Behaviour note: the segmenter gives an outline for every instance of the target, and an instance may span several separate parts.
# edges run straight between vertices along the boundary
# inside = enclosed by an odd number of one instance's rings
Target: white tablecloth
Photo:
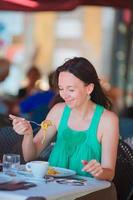
[[[107,181],[100,181],[93,178],[87,178],[87,184],[83,186],[75,186],[64,184],[60,184],[55,182],[51,182],[45,183],[45,181],[33,181],[38,185],[35,187],[33,187],[26,190],[7,191],[4,191],[0,190],[0,199],[3,200],[25,200],[29,197],[33,196],[39,196],[44,197],[48,200],[74,200],[74,199],[85,195],[96,191],[104,189],[110,187],[111,183]],[[20,178],[22,181],[22,177],[19,176],[15,179],[19,180]],[[26,176],[25,179],[25,180],[29,181]]]

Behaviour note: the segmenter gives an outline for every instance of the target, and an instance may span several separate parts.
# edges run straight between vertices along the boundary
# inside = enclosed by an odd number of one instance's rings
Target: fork
[[[41,127],[41,124],[40,124],[36,122],[31,120],[26,120],[29,122]],[[9,120],[11,120],[12,122],[12,120],[9,116]]]
[[[34,121],[30,120],[27,121],[41,127],[41,124],[38,123]]]

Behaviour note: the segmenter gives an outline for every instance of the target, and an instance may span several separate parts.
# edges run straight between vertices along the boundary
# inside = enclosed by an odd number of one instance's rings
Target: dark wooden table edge
[[[109,199],[107,200],[117,200],[117,194],[116,189],[114,183],[111,183],[111,186],[107,188],[91,193],[75,199],[78,200],[98,200],[100,199],[105,200]]]

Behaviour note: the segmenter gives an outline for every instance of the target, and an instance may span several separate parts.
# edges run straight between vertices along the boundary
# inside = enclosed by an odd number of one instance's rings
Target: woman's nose
[[[63,98],[65,99],[69,97],[69,96],[68,92],[64,91],[62,95]]]

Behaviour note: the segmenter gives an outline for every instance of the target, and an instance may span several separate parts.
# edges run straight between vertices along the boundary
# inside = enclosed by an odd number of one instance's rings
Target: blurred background
[[[6,104],[5,108],[0,106],[0,113],[4,113],[7,114],[11,112],[20,114],[20,110],[16,105],[20,103],[26,96],[19,96],[19,90],[28,86],[29,82],[28,71],[32,67],[37,68],[40,74],[34,81],[34,85],[32,82],[32,87],[35,87],[33,92],[30,85],[30,92],[26,95],[28,96],[32,94],[36,91],[47,91],[49,88],[48,75],[53,71],[67,59],[76,56],[83,56],[90,60],[95,67],[99,75],[102,84],[105,90],[113,102],[113,107],[114,111],[121,115],[129,108],[128,115],[133,116],[133,110],[131,110],[133,106],[133,24],[133,13],[130,3],[125,4],[119,3],[113,6],[106,3],[102,5],[82,5],[76,6],[63,4],[62,1],[54,1],[59,3],[48,8],[47,6],[37,7],[38,6],[37,2],[44,2],[42,1],[33,1],[27,0],[21,2],[14,0],[3,1],[1,2],[0,21],[0,57],[8,59],[10,61],[9,74],[0,84],[0,93],[2,101]]]
[[[0,160],[2,162],[3,154],[8,153],[16,153],[21,155],[21,163],[25,163],[22,151],[22,144],[23,136],[18,134],[13,130],[11,122],[9,118],[9,113],[24,117],[25,118],[40,123],[44,120],[52,104],[52,101],[55,94],[55,89],[52,80],[54,74],[54,70],[67,59],[76,56],[81,56],[85,57],[92,62],[98,73],[101,84],[113,104],[113,111],[116,112],[119,118],[120,138],[125,141],[119,142],[115,182],[119,199],[128,199],[130,195],[126,198],[130,189],[133,193],[132,184],[132,170],[133,131],[133,0],[0,0]],[[37,159],[48,160],[49,156],[54,144],[55,138],[53,138],[52,143],[45,149],[41,153]],[[33,129],[34,136],[38,130],[38,126],[31,124]]]
[[[19,153],[23,163],[24,161],[21,146],[22,140],[22,136],[16,134],[9,119],[9,113],[24,117],[29,120],[35,121],[39,123],[44,120],[52,104],[52,101],[55,94],[55,89],[52,80],[54,74],[54,70],[67,59],[76,56],[81,56],[85,57],[92,62],[98,73],[101,84],[113,104],[113,110],[119,117],[120,137],[133,148],[133,0],[54,0],[0,0],[0,159],[1,161],[4,153]],[[49,145],[47,150],[41,153],[40,158],[48,158],[52,145]],[[38,128],[32,124],[34,131],[35,135]]]

